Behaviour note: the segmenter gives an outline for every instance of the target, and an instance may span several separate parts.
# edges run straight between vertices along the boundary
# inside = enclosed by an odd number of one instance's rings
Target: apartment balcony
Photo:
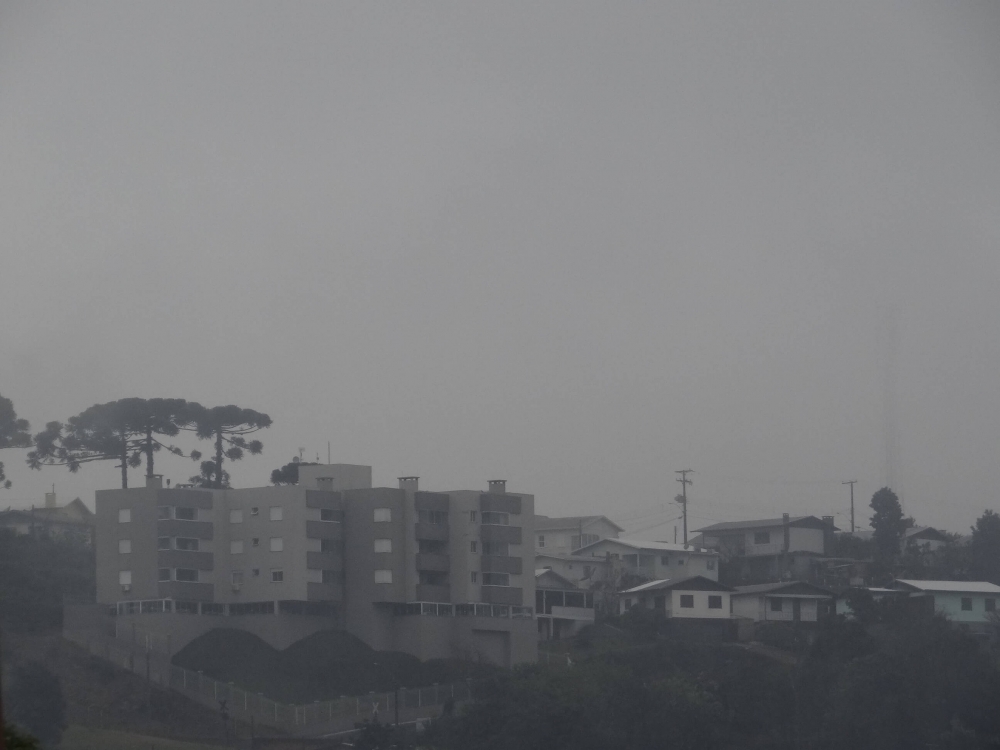
[[[159,550],[157,554],[157,567],[162,568],[184,568],[208,571],[214,570],[214,556],[212,552],[202,551],[168,550]]]
[[[158,583],[158,597],[184,601],[213,601],[214,595],[214,585],[209,583],[178,581],[163,581]]]
[[[483,555],[481,559],[481,571],[486,572],[491,572],[508,573],[518,575],[522,573],[523,566],[522,557],[489,555]]]
[[[481,598],[484,603],[503,604],[518,606],[522,605],[523,593],[523,589],[519,587],[495,586],[483,585],[481,588]]]
[[[336,553],[308,551],[306,557],[307,568],[317,570],[343,570],[344,565],[342,556]]]
[[[416,598],[419,601],[434,602],[450,602],[450,585],[416,584]]]
[[[416,553],[416,570],[421,571],[444,572],[450,571],[450,556],[447,554],[425,553]]]
[[[307,582],[307,601],[342,601],[344,588],[343,584]]]
[[[522,500],[520,496],[484,493],[480,495],[480,510],[486,512],[500,512],[512,514],[521,514]]]
[[[173,519],[159,519],[157,523],[157,536],[162,537],[181,537],[194,538],[202,540],[212,540],[214,536],[214,527],[212,522],[206,521],[192,521]]]
[[[482,542],[487,543],[497,543],[522,544],[522,529],[518,526],[490,525],[485,524],[481,526],[480,537]]]
[[[415,523],[415,537],[417,540],[436,541],[448,541],[449,537],[449,525],[445,524],[433,524],[421,522]]]
[[[336,522],[308,520],[306,522],[306,538],[320,539],[343,540],[343,535],[342,524]]]
[[[450,505],[450,496],[443,493],[438,493],[419,491],[414,494],[415,509],[418,511],[429,511],[448,512]]]

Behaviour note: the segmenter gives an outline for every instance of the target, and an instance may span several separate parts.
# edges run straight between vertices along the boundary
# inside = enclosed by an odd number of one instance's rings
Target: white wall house
[[[621,565],[624,571],[656,580],[673,579],[698,575],[717,581],[719,556],[717,552],[695,546],[624,538],[600,540],[577,551],[577,557],[608,558]]]
[[[704,576],[691,576],[670,580],[658,580],[643,584],[623,592],[619,600],[619,612],[624,613],[634,608],[640,608],[661,611],[668,618],[730,619],[730,597],[732,589]]]
[[[953,622],[980,631],[992,627],[1000,598],[1000,586],[987,582],[908,580],[895,580],[891,588],[908,593],[912,599],[924,598],[934,611],[943,615]]]
[[[813,516],[785,516],[781,518],[719,523],[696,530],[701,536],[698,542],[707,548],[720,551],[724,556],[761,556],[792,552],[803,552],[825,555],[827,535],[834,530],[832,519],[826,520]]]
[[[535,547],[538,552],[561,554],[570,554],[585,546],[602,539],[617,537],[624,530],[605,516],[550,517],[541,515],[535,515]]]
[[[756,622],[776,621],[781,622],[815,622],[826,612],[832,611],[835,598],[834,592],[805,582],[793,581],[791,582],[741,586],[737,586],[732,596],[732,612],[734,616],[750,619]]]

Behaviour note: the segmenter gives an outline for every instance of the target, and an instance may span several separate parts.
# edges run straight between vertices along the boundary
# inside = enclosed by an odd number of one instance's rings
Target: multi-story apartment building
[[[173,651],[215,626],[248,629],[278,648],[322,629],[343,628],[378,650],[401,650],[423,658],[467,657],[508,665],[535,660],[533,545],[534,496],[507,492],[504,480],[490,481],[487,491],[428,492],[419,490],[417,477],[400,477],[398,488],[373,488],[369,466],[335,464],[301,466],[299,485],[209,491],[186,486],[165,489],[156,476],[143,488],[97,492],[97,601],[146,631],[170,636]]]

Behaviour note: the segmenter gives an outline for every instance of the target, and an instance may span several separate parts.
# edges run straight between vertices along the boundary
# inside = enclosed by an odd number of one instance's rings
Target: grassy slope
[[[219,746],[187,742],[113,730],[98,729],[76,725],[71,725],[64,734],[58,750],[219,750]]]

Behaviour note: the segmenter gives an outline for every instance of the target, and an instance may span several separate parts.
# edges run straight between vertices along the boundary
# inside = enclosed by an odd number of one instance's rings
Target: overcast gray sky
[[[847,479],[858,479],[859,517],[867,526],[867,500],[889,475],[916,520],[963,532],[987,506],[1000,510],[1000,3],[582,3],[538,3],[67,3],[5,2],[0,11],[0,391],[36,429],[100,402],[128,396],[181,397],[211,405],[231,402],[270,413],[264,454],[234,467],[236,486],[260,485],[301,446],[337,461],[373,464],[379,485],[413,473],[427,489],[484,488],[490,478],[507,478],[510,490],[532,492],[543,514],[603,513],[636,527],[674,517],[674,469],[693,468],[692,525],[788,513],[833,514],[846,529]],[[36,503],[52,481],[64,500],[118,484],[113,464],[30,472],[18,450],[0,455],[15,486],[0,493],[0,506]],[[180,482],[197,467],[165,456],[157,466]],[[671,522],[647,533],[669,539]]]

